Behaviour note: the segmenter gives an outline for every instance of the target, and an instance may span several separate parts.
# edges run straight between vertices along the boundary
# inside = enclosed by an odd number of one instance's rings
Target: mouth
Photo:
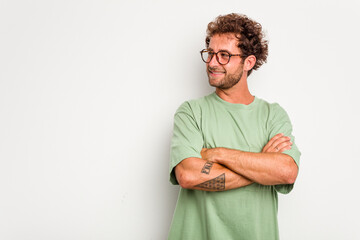
[[[224,71],[216,70],[208,69],[208,73],[213,76],[219,76],[225,74],[225,72]]]

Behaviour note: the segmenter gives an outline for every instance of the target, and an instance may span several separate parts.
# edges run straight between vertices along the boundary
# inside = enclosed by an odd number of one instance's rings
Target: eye
[[[220,57],[224,59],[228,59],[230,55],[228,54],[230,53],[224,52],[220,52]]]

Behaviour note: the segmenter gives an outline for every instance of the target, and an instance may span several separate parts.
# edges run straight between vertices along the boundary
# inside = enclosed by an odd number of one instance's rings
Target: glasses
[[[200,52],[202,59],[205,63],[209,63],[212,59],[215,54],[216,58],[216,59],[219,64],[224,65],[228,64],[232,56],[239,56],[244,57],[244,55],[238,54],[230,54],[229,52],[222,50],[215,53],[214,51],[204,49],[200,51]]]

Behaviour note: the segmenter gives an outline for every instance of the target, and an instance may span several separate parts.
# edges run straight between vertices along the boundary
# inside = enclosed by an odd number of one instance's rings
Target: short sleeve
[[[190,157],[194,157],[201,158],[200,152],[203,147],[203,137],[191,106],[188,102],[184,102],[178,109],[175,114],[174,119],[174,123],[173,134],[171,142],[169,171],[170,175],[170,182],[175,185],[178,184],[175,174],[174,170],[175,166],[185,159]]]
[[[298,148],[295,142],[295,138],[292,134],[292,125],[288,115],[284,109],[278,104],[271,104],[269,127],[269,140],[277,134],[282,132],[286,136],[290,137],[293,144],[290,150],[283,151],[283,153],[291,156],[299,168],[299,166],[301,153]],[[293,188],[294,184],[283,184],[279,185],[275,185],[274,187],[277,192],[285,194],[289,193]]]

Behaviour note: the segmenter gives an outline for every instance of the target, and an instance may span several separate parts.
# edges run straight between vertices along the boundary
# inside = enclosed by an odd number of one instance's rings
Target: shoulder
[[[283,107],[278,103],[277,102],[273,102],[271,103],[265,100],[258,98],[258,104],[259,108],[258,111],[262,114],[260,114],[267,122],[267,124],[271,124],[281,122],[285,122],[289,121],[289,117],[287,113]]]
[[[270,104],[270,119],[274,119],[278,120],[282,119],[284,120],[288,120],[288,115],[284,108],[279,104],[277,103],[274,103]]]
[[[211,94],[200,98],[189,100],[182,103],[178,108],[175,114],[182,113],[191,114],[195,114],[202,111],[200,110],[203,108],[211,102]]]
[[[278,103],[276,102],[271,103],[267,101],[260,98],[257,98],[259,107],[263,110],[264,110],[269,112],[269,114],[274,115],[281,113],[286,113],[285,109]]]

